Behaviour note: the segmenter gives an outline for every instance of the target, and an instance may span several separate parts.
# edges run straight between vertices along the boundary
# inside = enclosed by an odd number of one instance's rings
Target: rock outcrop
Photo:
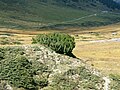
[[[105,90],[104,87],[105,83],[106,83],[102,76],[100,72],[83,62],[82,60],[75,58],[70,57],[65,55],[59,54],[55,52],[50,49],[40,45],[22,45],[24,46],[4,47],[4,49],[7,48],[6,50],[10,50],[11,51],[14,47],[15,54],[17,54],[18,50],[18,49],[16,53],[15,48],[16,48],[20,48],[24,51],[22,51],[22,55],[23,55],[30,61],[28,62],[32,62],[33,64],[33,67],[37,67],[37,65],[41,64],[45,66],[47,66],[48,69],[45,70],[48,70],[41,73],[43,74],[39,73],[39,72],[43,71],[41,69],[35,73],[37,74],[35,75],[33,75],[35,79],[35,80],[40,79],[40,81],[42,76],[42,78],[46,78],[47,81],[48,79],[48,85],[41,88],[39,89],[42,90],[95,90],[93,89],[100,90]],[[8,53],[9,51],[7,51],[7,55]],[[35,65],[34,63],[35,61],[36,63]]]

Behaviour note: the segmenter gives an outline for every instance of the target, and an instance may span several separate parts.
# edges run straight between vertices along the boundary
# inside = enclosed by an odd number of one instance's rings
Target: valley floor
[[[102,27],[100,28],[91,30],[88,32],[89,31],[84,32],[86,33],[78,34],[78,36],[76,36],[76,46],[73,52],[77,57],[83,59],[86,63],[90,64],[102,72],[106,74],[120,74],[120,26],[118,25],[114,25],[110,26]]]
[[[110,73],[116,74],[120,74],[120,42],[119,40],[111,41],[113,39],[119,39],[120,37],[120,24],[115,24],[117,25],[113,25],[101,27],[96,28],[84,29],[85,30],[79,29],[75,29],[65,30],[65,32],[69,33],[73,36],[75,37],[76,45],[75,49],[73,51],[74,55],[81,59],[82,59],[87,63],[91,65],[96,68],[102,72],[106,74],[112,74]],[[1,28],[0,31],[0,46],[8,45],[23,44],[31,44],[32,42],[32,37],[33,37],[37,34],[44,33],[55,32],[53,31],[48,31],[50,30],[44,31],[32,31],[16,30]],[[104,40],[106,41],[102,42],[100,42]],[[6,43],[9,42],[11,43]]]

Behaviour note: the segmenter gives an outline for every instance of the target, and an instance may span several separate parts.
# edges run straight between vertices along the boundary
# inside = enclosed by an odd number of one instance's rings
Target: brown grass
[[[77,42],[76,45],[76,47],[73,52],[76,56],[82,59],[87,63],[92,65],[96,68],[102,71],[102,72],[107,74],[114,73],[120,74],[120,42],[116,42],[100,43],[92,43],[82,44],[79,42]]]
[[[73,52],[77,57],[82,59],[87,63],[92,65],[99,70],[106,74],[112,74],[110,73],[116,74],[114,73],[119,74],[120,74],[120,42],[108,42],[102,43],[104,42],[100,43],[92,43],[89,41],[94,40],[101,40],[115,38],[120,38],[120,26],[118,23],[117,25],[107,26],[96,28],[94,28],[84,32],[77,33],[78,36],[76,37],[75,35],[76,41],[76,46],[74,50],[73,51]],[[114,32],[117,34],[115,35],[111,34]]]

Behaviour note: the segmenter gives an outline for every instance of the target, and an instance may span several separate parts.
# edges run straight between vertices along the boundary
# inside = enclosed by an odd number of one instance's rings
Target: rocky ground
[[[34,62],[38,63],[33,67],[37,67],[37,65],[41,64],[41,63],[48,68],[46,72],[42,73],[42,76],[46,76],[41,78],[47,78],[48,82],[48,85],[44,87],[38,89],[43,90],[108,90],[109,88],[109,84],[108,79],[110,78],[105,77],[100,74],[100,72],[88,65],[83,62],[82,60],[75,58],[70,57],[65,55],[59,54],[55,52],[50,49],[40,45],[24,45],[20,46],[12,46],[8,48],[11,48],[7,50],[11,50],[14,48],[22,48],[24,53],[23,55],[31,62],[34,64]],[[36,75],[33,76],[36,77],[38,79],[40,79],[41,75],[40,73]],[[9,47],[4,47],[4,49],[7,48]],[[8,53],[10,51],[6,52]],[[12,89],[8,89],[11,90],[13,90]],[[39,72],[38,70],[37,72]],[[14,90],[14,87],[13,89]]]

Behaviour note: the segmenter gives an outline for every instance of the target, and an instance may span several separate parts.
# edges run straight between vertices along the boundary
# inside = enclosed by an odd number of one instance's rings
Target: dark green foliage
[[[44,87],[48,85],[48,80],[44,77],[38,82],[36,82],[35,78],[34,80],[34,76],[38,74],[37,73],[38,71],[42,73],[39,75],[43,75],[42,74],[46,69],[47,71],[47,67],[44,65],[40,63],[36,62],[30,62],[24,55],[24,49],[18,48],[14,48],[14,47],[12,48],[0,48],[0,80],[4,80],[9,82],[9,84],[15,86],[13,87],[21,88],[21,87],[26,89],[29,90],[37,90],[37,86],[42,87]]]
[[[103,85],[103,81],[102,77],[94,75],[91,70],[87,69],[84,65],[81,66],[82,63],[79,64],[80,66],[75,67],[72,62],[71,60],[70,62],[68,57],[64,58],[63,59],[64,55],[60,55],[54,54],[47,57],[49,58],[44,59],[44,57],[46,54],[53,53],[53,51],[48,52],[43,46],[39,46],[37,45],[33,47],[24,46],[20,47],[8,47],[0,48],[0,90],[5,90],[4,87],[6,85],[5,81],[6,82],[13,87],[17,88],[15,90],[18,88],[22,88],[20,90],[23,88],[26,90],[41,90],[39,89],[46,90],[103,90],[102,85]],[[56,57],[57,58],[61,59],[59,64],[53,63],[56,61]],[[41,56],[43,56],[43,60],[41,62]],[[57,70],[61,72],[61,73],[55,71]],[[39,59],[37,58],[40,57]],[[64,67],[63,69],[61,68]]]
[[[109,8],[114,9],[120,9],[119,3],[118,5],[114,0],[52,0],[51,1],[51,2],[49,1],[51,0],[41,0],[41,2],[47,3],[55,2],[56,1],[57,4],[60,5],[65,5],[70,7],[79,8],[80,8],[81,3],[84,3],[82,4],[87,3],[85,5],[89,7],[91,5],[87,4],[89,3],[93,6],[96,7],[96,5],[97,7],[96,2],[100,1],[99,2],[105,5]],[[83,6],[82,8],[84,8]]]
[[[71,69],[64,73],[65,74],[60,75],[56,75],[53,81],[53,85],[50,85],[57,90],[72,90],[76,89],[77,90],[92,90],[90,89],[94,90],[98,90],[98,87],[97,89],[96,84],[99,88],[100,87],[99,84],[102,83],[103,83],[103,81],[100,77],[93,74],[88,70],[84,67],[80,67],[76,69]]]
[[[97,90],[96,86],[98,83],[102,83],[103,82],[101,78],[100,80],[100,77],[93,74],[88,70],[84,67],[80,67],[76,69],[70,69],[69,72],[68,70],[66,74],[69,75],[74,75],[78,74],[79,76],[79,80],[77,81],[80,81],[81,79],[82,83],[81,84],[83,88],[88,89],[88,90],[91,89]]]
[[[120,4],[117,3],[113,0],[98,0],[109,8],[114,9],[120,9]]]
[[[23,56],[18,56],[12,60],[8,61],[1,62],[3,63],[1,69],[0,76],[2,80],[6,80],[10,82],[9,83],[17,87],[23,87],[27,89],[31,90],[35,89],[35,84],[33,78],[33,74],[34,72],[32,70],[32,64]]]
[[[49,34],[42,34],[38,35],[34,38],[33,39],[33,43],[38,43],[46,46],[51,48],[53,50],[57,52],[57,53],[66,54],[68,55],[71,54],[72,51],[75,46],[75,43],[74,38],[67,34],[59,33],[51,33]]]
[[[77,88],[78,83],[76,79],[76,82],[68,77],[69,76],[60,75],[56,75],[53,81],[54,82],[53,85],[51,85],[52,88],[58,90],[74,90],[75,88],[76,86]],[[49,89],[48,88],[48,90],[49,90]]]

